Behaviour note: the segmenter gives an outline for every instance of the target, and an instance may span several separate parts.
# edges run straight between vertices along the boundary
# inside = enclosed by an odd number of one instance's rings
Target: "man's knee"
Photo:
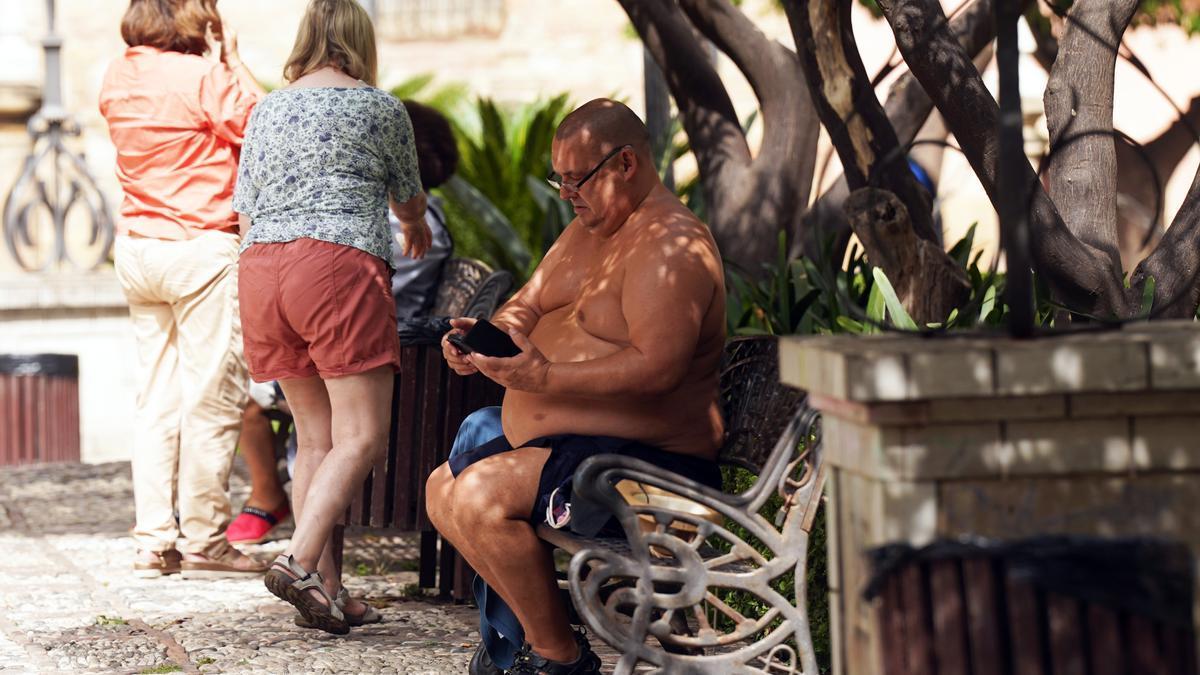
[[[425,498],[426,511],[435,528],[441,531],[449,518],[452,508],[451,498],[454,478],[447,463],[443,463],[431,473],[426,482]]]
[[[497,526],[513,518],[513,514],[522,511],[514,502],[515,493],[511,490],[505,480],[487,471],[477,470],[468,470],[459,475],[455,480],[453,491],[454,520],[458,526],[466,531],[484,531],[488,528]]]

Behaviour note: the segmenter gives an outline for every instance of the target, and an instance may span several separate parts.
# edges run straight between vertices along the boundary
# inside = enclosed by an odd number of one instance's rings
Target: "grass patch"
[[[216,659],[209,657],[203,657],[197,660],[196,665],[200,667],[212,664],[216,662]]]
[[[95,620],[95,625],[106,627],[114,627],[127,625],[127,621],[120,617],[116,617],[104,615],[98,615]]]
[[[182,672],[183,668],[181,666],[171,663],[167,663],[156,666],[147,668],[139,671],[139,674],[154,674],[161,673]]]
[[[411,583],[409,584],[405,584],[400,590],[400,596],[404,598],[423,598],[426,594],[424,590],[416,583]]]

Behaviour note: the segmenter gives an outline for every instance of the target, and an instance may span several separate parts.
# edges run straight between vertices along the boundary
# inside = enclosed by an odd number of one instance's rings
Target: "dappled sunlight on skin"
[[[504,405],[504,429],[514,443],[561,432],[630,438],[681,453],[711,455],[721,439],[719,414],[715,409],[716,375],[724,340],[723,270],[711,233],[659,180],[649,153],[648,134],[633,114],[614,102],[593,101],[566,118],[552,142],[552,167],[563,179],[560,197],[571,202],[578,212],[515,301],[536,303],[536,323],[519,323],[519,309],[502,308],[495,318],[503,324],[507,316],[528,329],[530,343],[552,364],[585,364],[610,359],[615,369],[573,370],[591,381],[641,379],[614,397],[578,385],[553,392],[509,386]]]

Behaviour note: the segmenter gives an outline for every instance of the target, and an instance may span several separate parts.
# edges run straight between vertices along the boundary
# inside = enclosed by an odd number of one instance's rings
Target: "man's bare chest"
[[[574,264],[559,264],[542,289],[542,307],[545,313],[557,313],[562,320],[573,324],[596,337],[613,342],[623,342],[628,340],[628,329],[621,303],[625,267],[617,260],[596,258],[592,260],[576,260]]]

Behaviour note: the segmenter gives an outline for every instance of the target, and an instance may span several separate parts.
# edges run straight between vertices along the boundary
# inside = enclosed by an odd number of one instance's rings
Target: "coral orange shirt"
[[[253,106],[258,102],[258,94],[243,87],[227,65],[199,56],[141,46],[131,48],[109,66],[100,92],[99,111],[106,118],[117,153],[117,175],[125,193],[116,228],[119,234],[174,240],[192,239],[206,230],[237,231],[237,219],[231,204],[238,163],[238,154]]]

